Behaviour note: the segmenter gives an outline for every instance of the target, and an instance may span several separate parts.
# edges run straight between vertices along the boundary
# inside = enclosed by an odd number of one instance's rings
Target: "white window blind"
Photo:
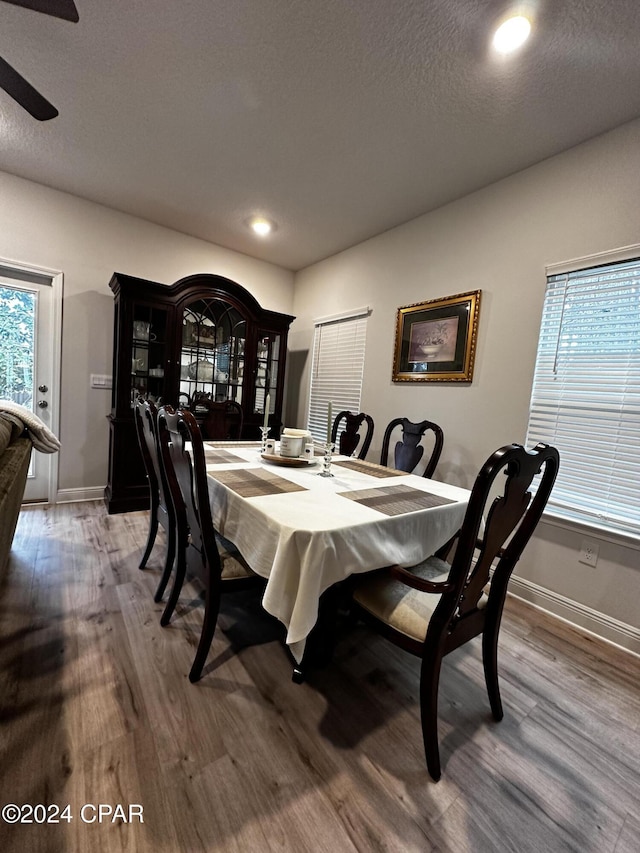
[[[334,418],[342,409],[356,413],[360,411],[360,407],[366,337],[367,309],[362,309],[357,315],[316,321],[313,351],[308,427],[315,440],[322,442],[326,441],[328,405],[331,401]]]
[[[560,471],[547,508],[555,514],[640,536],[640,259],[550,276],[548,279],[533,386],[527,440],[527,446],[543,441],[556,446],[560,453]]]

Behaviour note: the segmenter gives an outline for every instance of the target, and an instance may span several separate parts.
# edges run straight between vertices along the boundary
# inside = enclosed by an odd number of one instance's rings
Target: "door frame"
[[[51,330],[49,346],[45,354],[51,366],[50,397],[52,404],[50,414],[50,428],[58,437],[60,423],[62,324],[63,271],[48,268],[0,257],[0,274],[15,281],[16,285],[42,283],[52,288]],[[59,452],[49,455],[47,494],[47,502],[53,504],[57,499],[59,476]],[[37,321],[45,320],[49,318],[41,318]]]

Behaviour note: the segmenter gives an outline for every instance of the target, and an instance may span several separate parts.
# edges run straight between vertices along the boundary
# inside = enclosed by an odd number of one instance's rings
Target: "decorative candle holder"
[[[331,442],[324,443],[324,453],[321,472],[319,472],[319,476],[326,477],[333,477],[334,475],[331,471],[332,453],[336,446]]]
[[[270,427],[266,426],[261,426],[260,428],[262,437],[261,442],[261,453],[266,453],[266,445],[268,436],[270,431]]]

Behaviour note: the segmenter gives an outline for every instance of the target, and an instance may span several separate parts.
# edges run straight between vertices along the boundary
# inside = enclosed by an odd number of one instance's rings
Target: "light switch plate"
[[[90,374],[90,387],[98,389],[112,389],[112,376],[108,375]]]

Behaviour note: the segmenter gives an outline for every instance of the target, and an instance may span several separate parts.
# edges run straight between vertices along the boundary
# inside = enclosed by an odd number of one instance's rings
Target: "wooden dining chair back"
[[[159,524],[165,529],[167,537],[167,547],[164,568],[154,598],[156,602],[161,600],[173,567],[176,551],[176,523],[175,514],[168,490],[164,473],[160,460],[157,436],[157,407],[139,396],[134,406],[134,416],[138,441],[149,486],[150,502],[150,514],[148,538],[139,568],[145,568],[155,542]]]
[[[208,403],[212,402],[211,392],[207,392],[199,390],[193,392],[191,399],[192,407],[193,411],[206,408]]]
[[[415,470],[423,459],[425,448],[421,442],[426,433],[433,433],[433,445],[430,456],[426,460],[426,464],[421,475],[427,478],[431,478],[435,470],[443,449],[444,437],[443,431],[439,425],[427,420],[417,423],[412,422],[405,418],[395,418],[388,425],[384,433],[380,463],[385,466],[389,465],[389,450],[392,434],[399,426],[401,430],[401,439],[396,442],[393,451],[393,465],[395,469],[411,473]]]
[[[368,414],[362,413],[354,414],[346,410],[340,412],[334,420],[331,433],[331,442],[338,445],[339,454],[353,457],[358,449],[357,459],[365,459],[373,437],[374,425],[373,419]]]
[[[559,463],[559,452],[549,445],[538,444],[531,452],[516,444],[501,447],[486,461],[475,482],[462,526],[457,536],[434,556],[408,569],[394,566],[358,579],[354,591],[355,612],[393,643],[421,658],[420,695],[422,728],[427,767],[434,781],[441,775],[437,730],[438,683],[443,656],[481,634],[484,673],[491,709],[496,720],[502,719],[503,713],[498,681],[497,651],[499,630],[509,579],[544,510],[557,474]],[[531,489],[534,477],[542,473],[535,490]],[[445,559],[455,546],[450,562]],[[498,483],[503,471],[506,477]]]
[[[209,401],[205,403],[207,412],[202,421],[201,426],[202,435],[205,440],[238,440],[242,438],[243,420],[243,410],[239,403],[231,400],[219,402]]]
[[[187,410],[175,412],[169,407],[162,407],[158,413],[158,434],[162,461],[178,521],[177,555],[173,586],[161,620],[163,626],[168,624],[175,609],[187,572],[197,576],[204,585],[205,605],[201,635],[189,678],[193,683],[199,679],[209,651],[216,627],[222,591],[232,591],[262,581],[248,566],[236,549],[216,534],[212,518],[207,481],[205,454],[201,432],[193,414]]]

